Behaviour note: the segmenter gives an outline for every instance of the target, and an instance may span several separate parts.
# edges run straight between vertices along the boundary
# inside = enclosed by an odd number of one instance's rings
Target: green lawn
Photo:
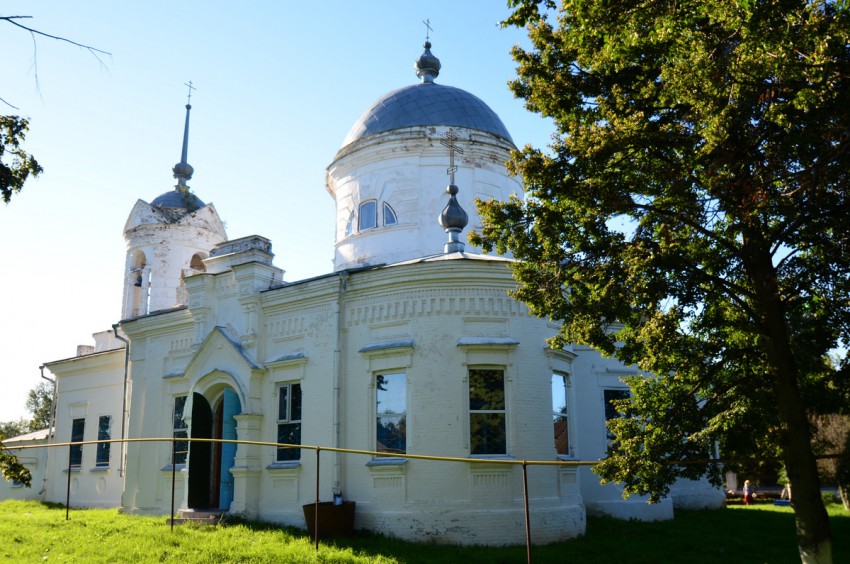
[[[464,547],[406,543],[368,534],[321,544],[318,553],[304,531],[256,523],[230,522],[225,527],[179,525],[172,533],[164,517],[123,516],[116,510],[72,510],[70,520],[66,521],[64,507],[31,502],[0,502],[0,560],[19,562],[63,561],[84,562],[130,562],[134,564],[167,561],[196,562],[450,562],[526,562],[525,547],[498,548]],[[673,521],[654,523],[627,522],[605,518],[589,518],[587,536],[572,541],[532,548],[532,561],[537,562],[617,563],[648,562],[742,562],[799,563],[795,545],[793,517],[790,509],[763,505],[754,507],[734,507],[713,511],[679,511]],[[833,534],[835,541],[834,562],[850,562],[850,514],[838,505],[829,505]]]

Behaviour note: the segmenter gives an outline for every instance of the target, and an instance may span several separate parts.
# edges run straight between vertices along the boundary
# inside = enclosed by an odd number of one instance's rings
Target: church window
[[[111,416],[106,415],[99,418],[98,433],[98,441],[111,440]],[[111,443],[97,443],[96,462],[96,466],[109,466],[110,450]]]
[[[486,369],[469,369],[469,405],[470,427],[470,453],[474,455],[493,454],[507,455],[506,440],[506,407],[504,381],[504,371],[500,369]]]
[[[376,376],[376,451],[381,452],[400,454],[406,454],[406,373],[381,374]]]
[[[82,418],[72,420],[71,439],[72,443],[82,442],[84,439],[85,419]],[[82,454],[83,444],[76,444],[70,446],[70,467],[79,468],[82,463]]]
[[[175,465],[186,463],[189,445],[188,440],[188,426],[184,419],[184,412],[188,396],[182,395],[175,398],[173,413],[173,421],[172,425],[173,429],[172,436],[176,440],[173,446],[173,450],[174,454],[172,463]]]
[[[388,226],[395,225],[398,223],[396,214],[391,206],[387,203],[383,203],[383,208],[384,226]]]
[[[568,375],[561,373],[553,373],[551,377],[552,407],[554,430],[554,435],[556,454],[561,455],[571,455],[571,449],[569,411],[569,392],[570,388]]]
[[[604,389],[604,406],[606,423],[611,420],[621,416],[613,402],[619,400],[628,399],[630,396],[630,391],[626,389]],[[608,451],[617,450],[617,445],[616,436],[606,425],[607,445]]]
[[[278,398],[279,404],[277,426],[277,442],[284,444],[301,444],[302,391],[299,382],[280,385]],[[301,449],[285,447],[277,447],[277,461],[281,462],[286,461],[300,460]]]
[[[359,215],[358,230],[361,231],[377,227],[377,202],[374,200],[370,200],[360,204],[359,211]]]

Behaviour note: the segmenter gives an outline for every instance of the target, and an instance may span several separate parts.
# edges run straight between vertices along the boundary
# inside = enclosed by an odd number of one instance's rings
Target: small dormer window
[[[377,202],[374,200],[370,200],[360,204],[359,211],[359,215],[358,230],[361,231],[377,227]]]
[[[396,215],[394,211],[390,205],[386,203],[383,203],[383,210],[384,226],[388,226],[395,225],[398,223]]]

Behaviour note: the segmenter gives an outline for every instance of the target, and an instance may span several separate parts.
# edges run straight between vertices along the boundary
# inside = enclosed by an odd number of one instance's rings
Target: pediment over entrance
[[[206,338],[188,364],[184,372],[184,376],[190,383],[190,389],[203,394],[206,389],[217,384],[229,385],[239,394],[242,405],[246,406],[247,392],[251,377],[258,371],[262,371],[263,367],[259,365],[246,355],[241,345],[236,339],[231,337],[223,327],[215,327]]]

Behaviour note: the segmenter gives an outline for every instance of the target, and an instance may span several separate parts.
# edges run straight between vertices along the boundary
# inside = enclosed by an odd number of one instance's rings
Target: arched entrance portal
[[[189,451],[189,478],[188,507],[195,509],[215,509],[228,510],[233,500],[234,484],[233,477],[230,471],[234,464],[237,445],[232,443],[220,443],[192,442]],[[224,387],[211,403],[204,394],[194,393],[191,426],[191,438],[207,438],[233,440],[237,439],[235,415],[241,414],[241,407],[238,395],[230,388]]]

